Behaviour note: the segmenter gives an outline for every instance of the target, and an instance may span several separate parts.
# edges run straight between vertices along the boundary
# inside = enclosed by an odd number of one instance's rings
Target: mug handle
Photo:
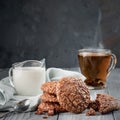
[[[11,67],[9,70],[9,79],[10,83],[12,86],[13,87],[14,87],[12,75],[13,68]]]
[[[115,67],[117,62],[117,58],[115,54],[111,54],[111,64],[108,70],[108,76],[110,74],[111,70],[113,70]]]

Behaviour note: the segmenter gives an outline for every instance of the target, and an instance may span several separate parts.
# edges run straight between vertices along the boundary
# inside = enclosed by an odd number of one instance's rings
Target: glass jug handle
[[[45,58],[44,57],[41,61],[40,59],[41,65],[41,67],[46,67],[45,64],[46,66],[45,62]]]
[[[11,67],[9,70],[9,78],[10,84],[14,87],[12,75],[13,68]]]

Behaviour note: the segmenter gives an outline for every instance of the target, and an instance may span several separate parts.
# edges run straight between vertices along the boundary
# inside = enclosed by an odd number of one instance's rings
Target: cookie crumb
[[[44,114],[43,119],[47,119],[48,117],[49,116],[45,115]]]
[[[86,112],[86,116],[96,115],[96,111],[92,108],[91,108]]]

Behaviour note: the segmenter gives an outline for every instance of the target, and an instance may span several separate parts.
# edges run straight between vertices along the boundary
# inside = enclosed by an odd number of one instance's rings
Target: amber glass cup
[[[111,71],[112,70],[114,69],[116,64],[117,60],[116,56],[108,49],[80,49],[78,52],[78,60],[81,72],[86,78],[85,83],[88,85],[89,89],[101,89],[106,87],[106,82],[107,78],[109,75]]]

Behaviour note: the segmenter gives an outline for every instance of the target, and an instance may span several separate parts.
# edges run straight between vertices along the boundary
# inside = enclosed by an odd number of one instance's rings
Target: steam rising
[[[94,37],[94,41],[96,41],[97,42],[95,47],[104,48],[103,44],[102,43],[102,37],[101,24],[102,14],[99,8],[99,13],[98,20],[95,33]]]
[[[94,36],[93,34],[93,39],[90,41],[93,42],[89,45],[92,45],[88,47],[84,46],[84,48],[104,48],[102,41],[103,38],[102,37],[101,25],[102,15],[101,11],[99,8],[98,14],[98,18],[96,26]]]

